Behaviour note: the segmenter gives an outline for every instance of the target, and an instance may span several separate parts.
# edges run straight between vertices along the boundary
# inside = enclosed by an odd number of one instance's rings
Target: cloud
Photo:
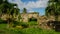
[[[20,0],[7,0],[11,3],[17,4],[19,9],[20,9],[20,12],[22,12],[22,9],[25,8],[27,9],[27,12],[35,12],[36,11],[40,13],[40,15],[44,15],[46,13],[44,11],[46,10],[44,10],[47,6],[47,4],[49,0],[38,0],[34,2],[34,1],[23,2]],[[24,0],[24,1],[25,1],[26,0]],[[39,9],[40,8],[42,9]],[[38,9],[38,10],[37,11],[37,9]]]
[[[47,5],[47,0],[38,0],[40,1],[32,2],[31,1],[25,6],[28,8],[42,8],[40,7],[45,8]]]
[[[11,3],[17,4],[19,9],[25,8],[24,7],[24,3],[20,0],[9,0],[10,4]]]
[[[36,12],[34,11],[28,11],[31,12]]]
[[[27,2],[29,3],[23,2],[20,0],[9,0],[9,2],[14,3],[15,3],[19,6],[17,7],[21,9],[25,8],[29,9],[34,8],[45,8],[47,5],[48,0],[39,0],[35,2],[31,1]]]

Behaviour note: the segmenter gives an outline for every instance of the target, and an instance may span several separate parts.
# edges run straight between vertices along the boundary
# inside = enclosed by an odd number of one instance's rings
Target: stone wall
[[[38,21],[39,14],[37,13],[28,13],[24,14],[21,14],[22,22],[28,22],[30,17],[31,19],[33,17],[37,19]]]
[[[31,19],[32,17],[37,19],[38,26],[41,28],[48,29],[49,29],[51,28],[47,26],[47,22],[50,21],[55,21],[55,17],[53,16],[48,16],[50,17],[45,16],[41,16],[37,13],[29,13],[25,14],[21,14],[22,20],[22,22],[30,22],[28,21],[30,17]]]
[[[18,19],[19,15],[15,15],[11,16],[13,15],[3,14],[0,18],[3,20],[8,20],[6,19],[12,18],[16,21],[18,21]]]

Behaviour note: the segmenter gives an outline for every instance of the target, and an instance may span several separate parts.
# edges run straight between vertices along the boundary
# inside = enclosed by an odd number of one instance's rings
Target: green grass
[[[47,30],[39,28],[33,28],[35,27],[29,28],[20,29],[14,28],[15,29],[8,28],[10,29],[5,29],[7,25],[8,24],[0,24],[0,34],[60,34],[60,32],[56,32],[53,30]]]
[[[38,28],[26,28],[24,29],[20,29],[22,30],[18,29],[10,30],[10,33],[13,34],[60,34],[60,32],[56,32],[53,30],[46,30]]]
[[[37,25],[37,22],[35,21],[30,21],[32,22],[27,23],[32,26],[33,25]]]
[[[60,32],[56,32],[53,30],[45,30],[38,28],[26,28],[28,29],[23,29],[23,32],[26,34],[60,34]]]
[[[0,30],[6,28],[7,26],[7,24],[0,24]]]
[[[8,30],[5,30],[7,26],[7,24],[0,24],[0,34],[6,34],[6,31]]]

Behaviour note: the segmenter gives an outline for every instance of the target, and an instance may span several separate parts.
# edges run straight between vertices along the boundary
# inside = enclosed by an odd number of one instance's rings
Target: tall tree
[[[0,13],[1,15],[6,14],[7,14],[7,19],[8,25],[12,19],[13,20],[14,19],[10,17],[12,16],[13,18],[13,14],[18,15],[19,11],[20,10],[16,7],[13,7],[18,5],[16,4],[9,3],[7,0],[1,1],[3,0],[1,0],[0,5]]]
[[[25,8],[23,8],[23,13],[27,13],[27,9]]]
[[[60,16],[60,9],[59,11],[60,7],[60,1],[58,0],[49,0],[48,5],[47,9],[46,7],[46,12],[45,12],[48,17],[48,13],[50,15],[54,15],[55,17],[56,22],[58,19],[59,14]]]

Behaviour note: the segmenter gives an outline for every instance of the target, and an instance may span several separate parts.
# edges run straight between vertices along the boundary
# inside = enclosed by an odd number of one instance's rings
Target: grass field
[[[37,25],[38,23],[36,21],[32,21],[28,23],[29,25],[34,26],[32,25]]]
[[[0,34],[60,34],[60,32],[56,32],[53,30],[46,30],[38,28],[29,28],[19,29],[13,28],[15,29],[6,29],[7,24],[0,24]]]

